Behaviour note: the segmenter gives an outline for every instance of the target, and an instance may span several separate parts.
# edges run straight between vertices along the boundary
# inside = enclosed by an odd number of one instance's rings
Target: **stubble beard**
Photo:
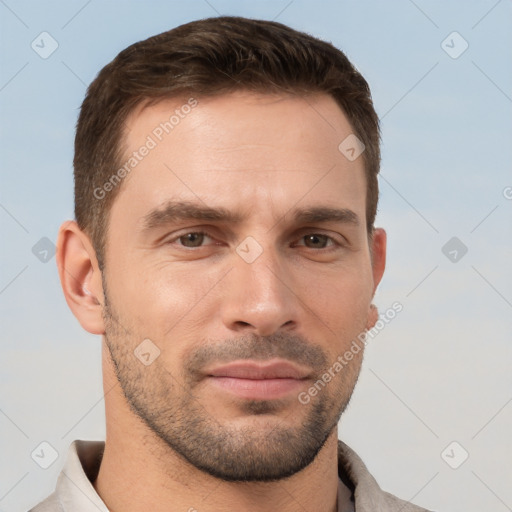
[[[312,366],[320,377],[328,365],[328,359],[323,350],[295,335],[282,334],[265,337],[247,336],[223,343],[201,347],[184,362],[184,375],[172,375],[164,366],[162,357],[157,358],[150,366],[145,366],[134,356],[133,349],[143,340],[123,327],[108,300],[105,291],[105,305],[103,313],[105,325],[105,339],[117,378],[131,411],[174,452],[196,468],[218,479],[236,482],[272,482],[292,476],[312,463],[333,431],[349,402],[359,374],[361,360],[337,375],[338,382],[329,383],[309,404],[300,406],[301,419],[294,427],[283,421],[297,415],[296,406],[286,414],[285,405],[280,400],[244,400],[240,405],[240,410],[255,421],[244,422],[242,426],[227,425],[209,413],[194,392],[201,391],[195,372],[204,362],[220,355],[231,360],[242,358],[267,359],[278,356]]]

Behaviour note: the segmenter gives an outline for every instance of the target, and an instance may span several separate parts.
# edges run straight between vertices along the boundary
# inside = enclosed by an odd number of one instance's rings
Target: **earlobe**
[[[379,319],[379,315],[377,307],[373,304],[370,304],[370,309],[368,313],[366,328],[368,330],[372,329],[375,325],[378,319]]]
[[[84,329],[93,334],[104,334],[104,327],[102,313],[104,300],[101,275],[94,249],[88,235],[81,230],[74,220],[63,223],[59,231],[57,246],[57,262],[60,280],[67,304]]]

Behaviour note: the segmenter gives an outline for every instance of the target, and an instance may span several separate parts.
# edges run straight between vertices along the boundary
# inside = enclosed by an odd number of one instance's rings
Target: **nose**
[[[270,249],[265,249],[257,259],[249,263],[237,254],[233,254],[234,268],[229,273],[223,292],[221,314],[224,325],[233,332],[242,333],[252,333],[262,336],[267,336],[284,329],[292,330],[297,328],[300,309],[300,301],[296,292],[293,288],[291,274],[280,260],[278,255]]]

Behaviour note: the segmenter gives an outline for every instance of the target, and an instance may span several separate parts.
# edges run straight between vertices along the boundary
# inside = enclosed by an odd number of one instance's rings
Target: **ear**
[[[373,281],[373,290],[372,297],[373,297],[384,273],[386,262],[386,258],[387,236],[385,230],[381,228],[375,228],[370,242],[371,244],[371,258]],[[367,329],[371,329],[376,323],[379,318],[378,310],[375,305],[371,304],[370,309],[368,314]]]
[[[98,264],[95,251],[88,235],[81,230],[75,221],[69,221],[62,224],[59,231],[56,257],[60,280],[67,304],[84,329],[93,334],[105,334],[102,313],[104,299],[101,275]]]

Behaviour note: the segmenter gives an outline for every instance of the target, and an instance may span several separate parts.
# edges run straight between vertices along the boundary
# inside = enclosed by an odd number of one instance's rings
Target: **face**
[[[111,209],[103,275],[105,339],[128,404],[154,434],[195,467],[225,480],[268,481],[292,475],[311,463],[335,427],[350,398],[360,370],[362,350],[323,386],[317,382],[368,325],[371,299],[378,279],[371,261],[365,214],[366,186],[362,156],[350,162],[337,147],[352,131],[347,119],[331,97],[320,95],[303,98],[238,93],[200,100],[190,109],[181,107],[188,101],[169,100],[133,112],[128,120],[125,141],[127,162],[136,150],[137,162],[124,179]],[[178,108],[181,114],[168,133],[161,127]],[[317,383],[317,393],[308,392]]]

